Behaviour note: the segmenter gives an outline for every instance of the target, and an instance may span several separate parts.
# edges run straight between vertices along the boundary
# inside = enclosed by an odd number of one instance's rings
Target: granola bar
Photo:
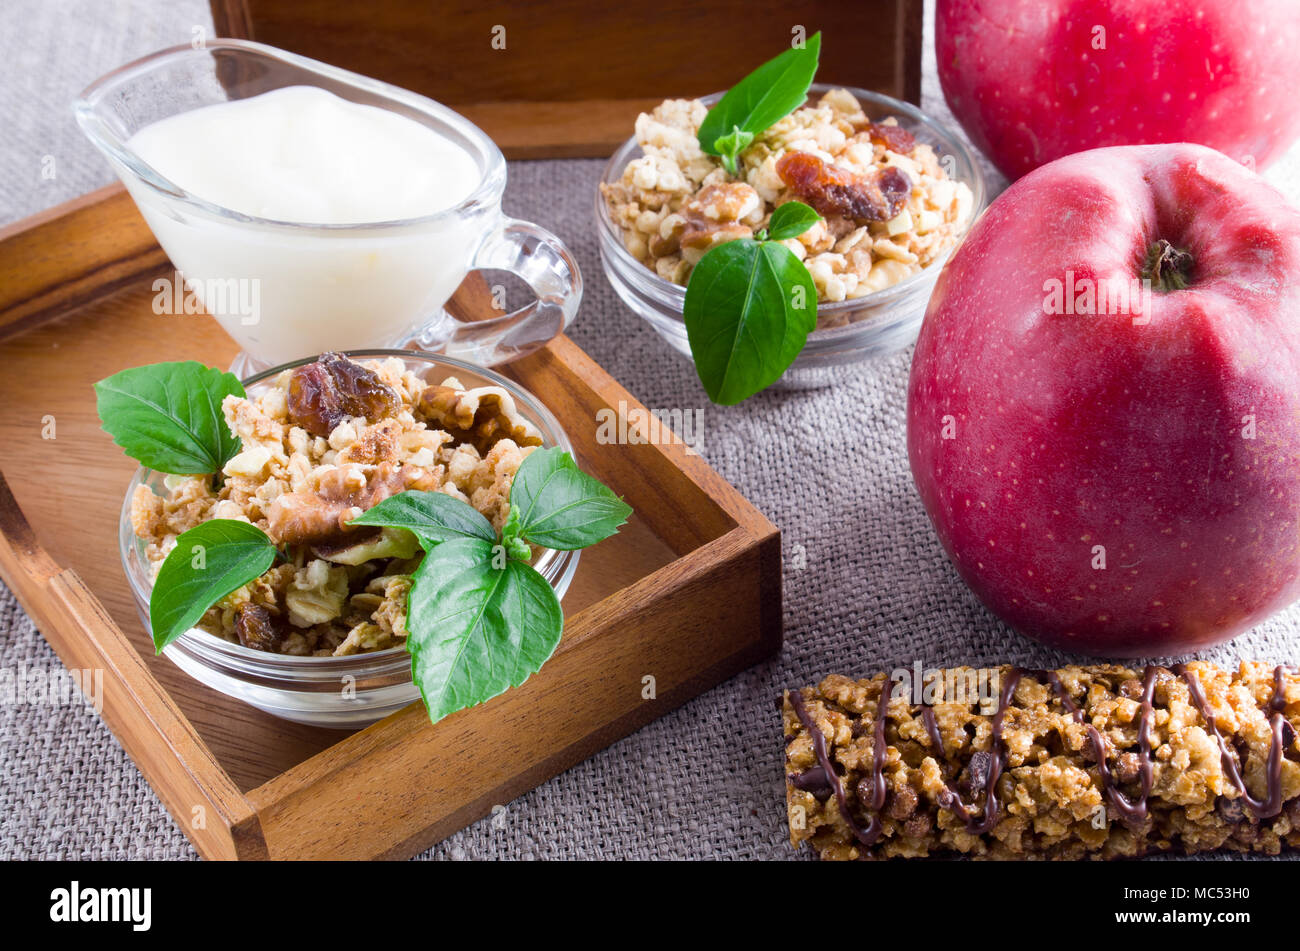
[[[1006,666],[982,672],[967,667],[935,671],[923,678],[879,675],[863,681],[833,674],[814,687],[786,691],[782,697],[789,824],[792,846],[808,841],[824,860],[957,855],[990,859],[1107,859],[1170,851],[1188,854],[1218,849],[1274,854],[1300,844],[1300,748],[1295,744],[1300,713],[1300,673],[1289,667],[1244,662],[1233,673],[1203,662],[1170,667],[1095,665],[1040,671]]]

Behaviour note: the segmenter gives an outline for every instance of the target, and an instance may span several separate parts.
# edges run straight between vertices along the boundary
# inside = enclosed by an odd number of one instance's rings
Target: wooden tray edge
[[[42,548],[0,474],[0,573],[67,667],[105,667],[106,700],[103,718],[200,853],[210,858],[268,858],[269,852],[259,815],[268,804],[279,799],[272,784],[291,776],[284,790],[313,783],[307,760],[249,794],[241,793],[192,726],[153,677],[133,646],[76,574],[61,567]],[[677,697],[664,712],[695,696],[701,683],[709,687],[780,648],[782,636],[780,535],[776,527],[702,459],[681,442],[658,442],[652,447],[730,517],[737,527],[713,541],[731,554],[685,567],[693,577],[757,548],[761,596],[759,632],[744,651],[701,673],[663,697]],[[96,191],[0,230],[0,256],[10,263],[24,259],[12,249],[24,250],[81,226],[101,215],[122,214],[125,205],[138,218],[129,194],[119,185]],[[85,279],[95,286],[82,298],[64,292],[53,262],[43,274],[49,294],[32,319],[13,319],[16,310],[0,292],[0,340],[69,313],[102,293],[109,293],[167,260],[142,221],[140,227],[154,256],[133,254],[116,281],[94,272]],[[606,405],[644,406],[570,339],[561,336],[544,349],[545,358],[563,363]],[[623,716],[527,772],[550,777],[661,714]],[[644,607],[644,598],[619,608],[608,598],[574,615],[571,621],[594,630],[598,624]],[[199,829],[191,823],[193,806],[207,802],[219,820]],[[708,545],[674,560],[662,570],[681,565]],[[316,755],[328,756],[354,736]],[[133,729],[150,740],[128,741]],[[174,760],[158,756],[161,749],[169,749]],[[644,586],[657,572],[635,582]]]
[[[391,859],[411,857],[488,814],[495,804],[508,802],[666,714],[732,676],[781,650],[781,631],[765,611],[765,621],[750,639],[719,652],[716,660],[675,682],[652,702],[629,703],[611,719],[561,745],[544,750],[543,758],[486,786],[476,786],[473,799],[462,802],[452,811],[431,813],[405,838],[396,842],[340,840],[328,830],[344,821],[331,812],[327,821],[314,818],[323,803],[332,807],[343,798],[336,791],[350,788],[351,779],[380,767],[399,750],[416,762],[436,758],[445,747],[457,745],[455,718],[467,715],[465,710],[430,728],[423,710],[415,704],[352,736],[246,794],[262,819],[273,857],[293,859]],[[579,653],[597,637],[615,637],[628,619],[641,614],[645,605],[631,600],[613,605],[604,602],[573,617],[582,620],[582,636],[521,687],[488,702],[477,714],[509,722],[518,715],[519,705],[547,705],[558,685],[550,681],[566,663],[582,663],[586,658]],[[709,560],[693,559],[675,578],[674,591],[704,584],[708,577],[743,572],[746,563],[768,564],[774,552],[779,557],[779,537],[774,535],[756,547],[745,531],[739,528],[714,542]],[[687,604],[688,598],[675,602],[671,591],[657,593],[664,604]],[[761,577],[748,573],[761,589]],[[603,611],[602,617],[582,616]]]
[[[68,313],[137,279],[142,274],[167,268],[168,258],[139,214],[119,216],[122,205],[134,206],[133,200],[120,183],[101,188],[0,228],[0,341],[16,336]],[[77,236],[86,231],[95,232],[106,218],[121,217],[126,227],[118,229],[113,245],[89,244]],[[40,253],[38,246],[57,248],[55,254]]]
[[[607,739],[595,745],[592,737],[556,753],[526,773],[548,779],[593,753],[697,695],[767,656],[779,651],[783,642],[783,590],[781,536],[778,528],[700,456],[688,452],[685,443],[659,441],[652,446],[732,518],[734,529],[619,591],[620,598],[607,598],[566,619],[566,639],[560,650],[576,650],[586,638],[602,635],[658,600],[754,551],[758,558],[760,628],[751,647],[665,693],[658,713],[631,712],[601,729]],[[335,744],[246,794],[260,815],[270,813],[367,757],[372,751],[405,742],[428,724],[415,704]],[[568,337],[562,335],[545,348],[545,357],[562,362],[607,405],[643,408],[642,404]],[[516,787],[518,776],[457,811],[466,817],[455,829],[484,816],[491,805],[537,784]],[[420,834],[410,839],[411,852],[402,847],[380,852],[373,857],[406,857],[444,837]]]
[[[104,669],[104,702],[101,716],[175,820],[202,855],[215,858],[264,858],[268,853],[255,810],[214,758],[191,724],[150,673],[126,637],[75,572],[62,569],[41,547],[0,471],[0,576],[68,669]],[[170,761],[142,741],[145,736],[153,736],[174,757]]]

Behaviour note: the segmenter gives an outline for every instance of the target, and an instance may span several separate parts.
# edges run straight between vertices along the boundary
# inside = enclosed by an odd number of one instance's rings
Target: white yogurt
[[[382,108],[352,103],[318,87],[296,86],[181,113],[140,129],[128,142],[128,147],[167,178],[193,194],[219,206],[261,218],[300,223],[341,224],[380,222],[425,216],[456,205],[469,196],[481,178],[472,156],[431,128]]]
[[[257,361],[277,363],[328,350],[391,345],[445,302],[468,271],[471,257],[494,220],[494,213],[370,231],[331,231],[312,226],[365,224],[415,219],[457,206],[473,193],[482,178],[478,162],[465,148],[424,124],[385,109],[355,104],[316,87],[296,86],[181,113],[140,129],[126,146],[167,179],[204,201],[245,215],[298,225],[287,229],[231,220],[215,221],[128,178],[128,186],[159,241],[207,308]],[[214,294],[223,286],[224,308]],[[256,314],[247,313],[250,300],[256,300]]]

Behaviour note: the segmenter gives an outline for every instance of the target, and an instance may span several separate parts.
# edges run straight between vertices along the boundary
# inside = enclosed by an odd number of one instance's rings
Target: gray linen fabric
[[[786,587],[784,651],[593,757],[427,852],[424,858],[787,858],[779,721],[772,701],[782,687],[809,683],[832,671],[864,676],[919,660],[928,667],[1009,662],[1054,666],[1069,659],[1012,634],[978,604],[946,561],[914,493],[904,447],[905,380],[911,353],[833,372],[822,390],[772,389],[734,409],[709,406],[691,367],[620,303],[602,276],[590,225],[592,194],[602,161],[513,162],[505,202],[508,212],[550,227],[571,246],[584,270],[588,290],[572,336],[649,407],[704,409],[704,457],[783,530]],[[194,27],[211,24],[203,1],[4,0],[0,55],[0,222],[13,220],[107,183],[112,176],[69,119],[67,104],[86,83],[115,66],[159,47],[191,41]],[[186,858],[196,854],[99,718],[82,707],[0,705],[0,858]],[[6,590],[0,587],[0,666],[57,669],[59,662]],[[1236,656],[1298,659],[1300,609],[1292,609],[1205,658],[1231,663]],[[1300,154],[1295,151],[1268,176],[1294,199],[1300,198]],[[947,120],[928,41],[924,107]],[[41,178],[44,157],[54,156],[55,178]]]

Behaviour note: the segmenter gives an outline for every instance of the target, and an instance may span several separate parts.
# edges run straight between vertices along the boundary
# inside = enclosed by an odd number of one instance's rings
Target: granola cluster
[[[696,133],[708,110],[700,100],[668,100],[636,121],[636,138],[644,154],[628,163],[618,183],[601,185],[606,204],[630,254],[666,280],[684,285],[694,265],[715,245],[752,234],[766,225],[776,207],[796,198],[814,206],[825,218],[799,237],[782,242],[808,266],[822,303],[858,298],[898,283],[940,259],[957,243],[971,217],[973,196],[966,184],[949,178],[930,145],[918,143],[892,119],[872,124],[851,92],[839,89],[826,92],[816,104],[800,108],[764,132],[741,154],[736,178],[727,173],[719,158],[701,151]],[[834,318],[822,317],[818,329],[834,326]],[[809,179],[808,171],[821,171],[820,180]],[[879,202],[882,181],[886,202]]]
[[[1196,662],[1180,672],[1155,667],[1145,671],[1107,665],[1065,668],[1053,673],[1075,709],[1071,710],[1045,672],[1021,672],[1004,710],[999,741],[995,735],[998,703],[979,702],[968,692],[955,703],[950,682],[936,687],[931,724],[912,694],[898,695],[884,675],[861,681],[834,675],[783,700],[788,810],[792,845],[808,842],[825,859],[883,858],[951,854],[990,859],[1135,857],[1153,851],[1197,852],[1218,849],[1272,853],[1300,845],[1300,757],[1295,727],[1300,721],[1300,676],[1269,665],[1243,662],[1234,673]],[[883,786],[877,790],[875,736],[881,689],[890,690],[884,729]],[[980,828],[991,791],[996,802],[994,820]],[[836,776],[824,774],[819,744]],[[1138,731],[1145,720],[1149,746],[1144,750]],[[1148,672],[1152,678],[1149,702],[1144,692]],[[1100,766],[1095,752],[1099,741],[1105,754]],[[935,748],[932,726],[936,726],[942,748]],[[1014,669],[1001,668],[1002,683]]]
[[[500,387],[467,388],[453,377],[431,385],[396,358],[358,364],[328,354],[318,363],[279,375],[263,392],[249,398],[227,397],[222,408],[230,431],[241,439],[241,451],[227,463],[220,476],[166,476],[162,496],[142,484],[131,501],[131,523],[155,575],[182,533],[211,518],[237,519],[261,527],[290,558],[218,602],[197,624],[207,632],[260,650],[297,655],[340,656],[398,646],[406,636],[406,597],[422,552],[412,535],[400,529],[349,528],[349,520],[386,498],[406,489],[440,491],[469,503],[500,529],[509,514],[508,496],[513,477],[524,457],[542,442],[536,428],[517,413],[512,397]],[[382,407],[383,415],[372,419],[346,411],[359,408],[328,388],[336,380],[364,383],[371,407]],[[327,392],[305,388],[314,373],[327,384]]]

